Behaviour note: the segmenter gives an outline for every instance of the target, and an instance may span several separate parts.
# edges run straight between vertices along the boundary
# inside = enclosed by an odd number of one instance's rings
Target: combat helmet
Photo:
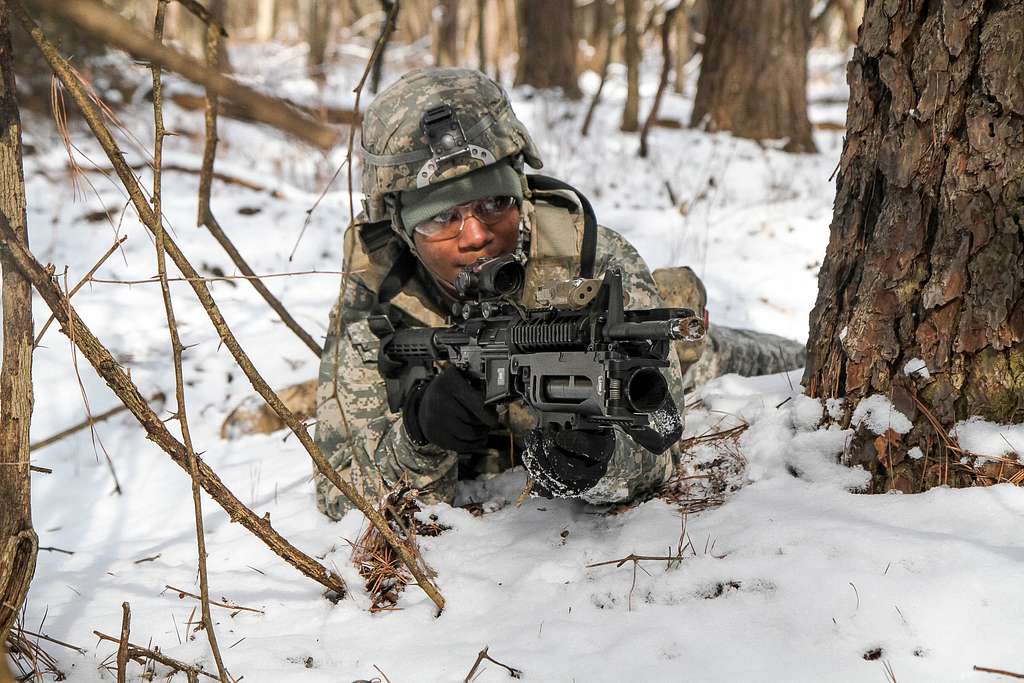
[[[424,68],[409,72],[379,94],[367,108],[361,126],[362,185],[365,221],[374,223],[391,220],[398,228],[395,202],[400,192],[421,188],[455,178],[511,157],[521,169],[520,159],[537,170],[542,166],[538,150],[522,122],[514,114],[506,92],[499,84],[479,71],[459,68]]]

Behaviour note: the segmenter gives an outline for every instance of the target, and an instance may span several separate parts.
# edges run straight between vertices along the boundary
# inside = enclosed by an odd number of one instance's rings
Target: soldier
[[[578,497],[592,503],[617,503],[649,494],[670,477],[681,456],[675,445],[682,431],[682,372],[675,353],[665,371],[671,391],[660,411],[659,429],[542,432],[516,403],[495,411],[459,370],[451,366],[415,388],[397,415],[389,412],[384,385],[376,366],[379,341],[369,330],[368,316],[388,305],[412,324],[440,326],[456,297],[453,284],[460,269],[482,257],[515,254],[526,263],[526,280],[519,299],[528,307],[538,305],[534,297],[538,284],[601,273],[615,264],[621,267],[630,309],[664,306],[650,271],[631,244],[614,231],[597,224],[587,200],[566,183],[524,172],[524,167],[541,168],[539,153],[500,85],[476,70],[430,68],[410,72],[372,101],[363,118],[361,140],[363,211],[345,234],[345,270],[340,297],[333,310],[318,380],[316,442],[333,467],[363,495],[376,500],[404,477],[425,502],[452,502],[460,469],[474,465],[496,469],[495,460],[510,465],[509,434],[538,493],[563,497]],[[318,508],[332,518],[340,518],[351,504],[319,473],[315,477]],[[493,448],[495,434],[503,434],[504,454]]]

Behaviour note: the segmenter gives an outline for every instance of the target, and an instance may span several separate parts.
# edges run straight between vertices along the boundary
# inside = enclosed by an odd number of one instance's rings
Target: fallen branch
[[[0,213],[0,240],[11,255],[18,267],[29,279],[53,312],[67,335],[73,329],[77,347],[149,434],[148,438],[159,446],[185,471],[189,471],[188,457],[185,447],[172,436],[160,418],[151,408],[126,373],[92,333],[52,281],[52,266],[48,271],[26,250],[13,240],[14,234],[5,218]],[[345,585],[342,579],[293,546],[273,529],[268,521],[257,516],[231,493],[202,459],[196,456],[200,482],[206,492],[228,513],[231,520],[239,523],[259,538],[274,552],[305,575],[331,590],[344,595]]]
[[[348,125],[359,124],[360,117],[353,109],[328,107],[312,107],[298,103],[286,98],[280,98],[283,103],[315,119],[336,125]],[[245,122],[259,122],[248,108],[230,101],[220,101],[217,107],[217,113],[226,117]],[[205,98],[191,93],[178,92],[169,96],[170,100],[179,107],[191,111],[197,111],[205,108]]]
[[[164,654],[156,648],[151,649],[128,642],[127,647],[128,658],[142,664],[148,659],[158,662],[178,672],[185,673],[190,682],[195,681],[201,675],[214,680],[218,680],[217,676],[213,675],[199,667],[187,664]],[[121,640],[105,634],[94,629],[93,633],[102,640],[115,643],[120,646]]]
[[[341,135],[337,129],[310,118],[276,98],[263,94],[236,81],[175,50],[163,46],[137,31],[133,23],[94,0],[29,0],[31,4],[63,18],[100,42],[124,50],[133,56],[174,72],[248,108],[254,119],[288,133],[325,151],[335,146]],[[16,15],[25,12],[20,0],[11,0],[11,7]]]
[[[468,674],[464,679],[464,683],[470,683],[480,664],[486,660],[496,664],[502,667],[508,671],[511,678],[518,679],[522,678],[522,671],[504,664],[490,657],[488,653],[489,646],[485,646],[478,654],[477,658]]]
[[[1019,679],[1024,679],[1024,674],[1016,673],[1004,670],[984,667],[974,665],[972,670],[983,672],[997,674]]]
[[[30,445],[30,452],[44,448],[93,425],[106,420],[127,410],[127,406],[123,404],[106,411],[98,415],[90,417],[83,421],[51,436]],[[165,396],[162,392],[158,392],[149,399],[149,403],[164,402]]]
[[[305,425],[287,408],[262,377],[229,328],[217,305],[205,284],[189,280],[193,289],[207,313],[220,338],[256,390],[289,427],[306,450],[318,470],[378,528],[417,580],[417,584],[437,606],[439,612],[443,610],[444,600],[433,584],[418,567],[416,559],[393,533],[379,514],[328,462],[311,438]],[[77,104],[125,186],[142,222],[155,234],[158,222],[141,189],[109,131],[84,93],[79,82],[67,68],[67,64],[27,14],[17,0],[11,0],[12,10],[43,54],[59,79],[72,94]],[[173,240],[166,236],[165,249],[184,276],[198,279],[198,274]],[[332,576],[329,580],[343,586],[340,578]],[[51,306],[61,306],[59,296]],[[39,278],[49,284],[46,276]],[[171,437],[176,446],[182,446]],[[5,235],[13,234],[5,230]]]
[[[261,614],[265,614],[264,610],[255,609],[233,604],[221,603],[211,600],[208,604],[228,609],[252,612]],[[165,585],[166,589],[174,591],[178,593],[180,600],[187,596],[196,599],[201,599],[201,597],[170,585]]]

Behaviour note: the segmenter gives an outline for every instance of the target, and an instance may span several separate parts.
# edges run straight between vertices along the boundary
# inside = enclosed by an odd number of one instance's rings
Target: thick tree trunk
[[[530,85],[539,88],[560,88],[569,98],[578,98],[581,94],[577,84],[575,24],[573,0],[519,0],[520,28],[519,52],[520,66],[517,75],[516,84]]]
[[[436,19],[436,35],[434,55],[435,65],[440,66],[457,66],[458,44],[458,0],[440,0],[434,10],[440,14]]]
[[[706,5],[708,12],[703,57],[691,123],[711,131],[729,131],[738,136],[753,139],[784,139],[786,151],[813,152],[815,148],[807,115],[807,55],[810,37],[810,18],[807,0],[717,0]]]
[[[23,603],[35,566],[38,543],[32,527],[30,500],[29,432],[33,403],[31,372],[33,337],[31,287],[5,251],[0,251],[0,269],[2,283],[3,352],[0,373],[0,642],[3,642]],[[0,0],[0,215],[0,220],[8,223],[27,246],[27,237],[20,120],[15,89],[9,15],[6,0]]]
[[[640,0],[623,0],[624,40],[624,58],[627,74],[627,92],[620,129],[625,132],[635,132],[639,130],[639,70],[642,57],[640,47],[638,28],[640,9]]]
[[[1007,479],[1021,472],[1007,463],[985,465],[981,474],[960,465],[961,454],[950,450],[946,435],[956,422],[975,415],[1000,423],[1024,423],[1024,20],[1024,0],[948,2],[906,2],[893,6],[880,0],[868,2],[857,48],[847,70],[850,87],[847,136],[841,160],[830,242],[819,279],[819,296],[811,317],[808,364],[803,381],[813,397],[847,397],[852,405],[870,394],[885,394],[914,424],[908,434],[879,440],[862,433],[852,446],[851,458],[874,473],[873,490],[917,491],[939,484],[961,485]],[[930,377],[907,376],[907,363],[922,359]],[[924,457],[906,457],[911,448],[919,447]]]

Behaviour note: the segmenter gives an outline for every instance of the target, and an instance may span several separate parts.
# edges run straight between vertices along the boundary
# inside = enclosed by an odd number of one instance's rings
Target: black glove
[[[565,498],[578,496],[593,487],[604,476],[615,445],[615,434],[609,429],[599,431],[569,430],[552,431],[538,428],[530,431],[525,438],[525,451],[522,456],[524,465],[531,478],[542,487],[540,493],[548,493],[556,497]]]
[[[498,427],[498,420],[493,408],[485,406],[482,392],[471,385],[465,375],[454,366],[448,366],[444,371],[427,381],[419,383],[410,394],[403,407],[403,421],[407,432],[416,445],[423,446],[429,443],[444,449],[460,452],[469,452],[483,448],[487,443],[489,431]]]

